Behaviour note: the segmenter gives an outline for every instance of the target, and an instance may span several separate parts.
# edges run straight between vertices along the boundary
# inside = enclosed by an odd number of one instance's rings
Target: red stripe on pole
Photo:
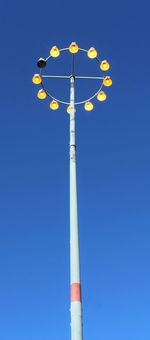
[[[73,283],[71,286],[71,302],[80,301],[81,303],[81,285],[78,283]]]

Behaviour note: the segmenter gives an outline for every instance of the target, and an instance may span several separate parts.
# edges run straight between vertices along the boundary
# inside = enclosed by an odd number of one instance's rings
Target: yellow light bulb
[[[51,105],[49,105],[52,110],[57,110],[59,107],[59,103],[57,101],[53,100],[50,104]]]
[[[71,53],[73,53],[74,54],[78,52],[79,50],[79,48],[77,44],[75,43],[77,42],[72,42],[69,47],[70,54]]]
[[[38,98],[43,100],[43,98],[44,100],[47,96],[46,92],[42,89],[40,89],[37,94],[37,96]]]
[[[71,108],[72,107],[68,106],[67,111],[68,114],[72,113],[71,112]],[[74,112],[76,112],[76,108],[75,107]]]
[[[58,46],[53,46],[50,51],[50,55],[55,58],[59,56],[60,54],[60,52],[58,48],[56,47]]]
[[[90,111],[93,110],[94,107],[93,104],[89,101],[85,103],[84,108],[86,111]]]
[[[100,69],[103,71],[106,71],[110,69],[110,65],[107,60],[103,60],[100,65]]]
[[[108,76],[104,78],[103,83],[104,86],[108,87],[112,85],[112,78],[111,80],[110,76]]]
[[[95,48],[93,47],[92,47],[88,50],[87,54],[89,58],[93,59],[97,57],[97,52]]]
[[[100,101],[105,101],[107,97],[106,93],[104,91],[100,91],[97,96],[97,99]]]
[[[38,74],[34,74],[33,79],[32,77],[32,82],[35,84],[40,84],[42,81],[42,79],[40,75]]]

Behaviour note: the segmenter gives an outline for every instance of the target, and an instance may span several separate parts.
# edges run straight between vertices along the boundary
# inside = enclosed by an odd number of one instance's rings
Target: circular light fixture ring
[[[58,98],[57,98],[50,93],[48,92],[43,83],[43,81],[42,81],[40,85],[41,85],[42,89],[46,92],[47,96],[48,96],[52,99],[62,104],[66,105],[70,105],[70,102],[65,101],[61,100]],[[75,102],[75,105],[85,104],[88,101],[90,101],[95,98],[102,89],[103,85],[103,81],[102,82],[102,83],[98,90],[91,96],[90,97],[86,99],[81,101]],[[69,51],[69,47],[65,48],[59,49],[60,52]],[[85,49],[79,47],[79,51],[81,51],[87,53],[88,51],[89,50]],[[46,62],[51,58],[53,57],[50,54],[45,60]],[[98,57],[98,56],[95,58],[94,58],[99,64],[101,61]],[[42,69],[40,69],[40,75],[43,80],[42,76]],[[102,77],[102,78],[104,81],[105,77]],[[76,76],[73,77],[76,79]],[[69,79],[69,76],[68,77]]]

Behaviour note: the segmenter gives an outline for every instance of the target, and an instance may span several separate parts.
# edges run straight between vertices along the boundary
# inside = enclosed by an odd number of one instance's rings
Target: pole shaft
[[[77,191],[76,168],[76,152],[75,129],[75,109],[74,105],[75,101],[74,80],[74,76],[71,76],[70,81],[70,105],[71,109],[70,118],[70,270],[71,292],[71,340],[82,340],[82,307],[81,296],[80,273],[80,269],[79,248],[78,225],[78,218],[77,195]]]

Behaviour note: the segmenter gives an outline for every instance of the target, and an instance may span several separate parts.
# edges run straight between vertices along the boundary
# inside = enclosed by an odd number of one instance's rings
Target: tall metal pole
[[[52,100],[49,106],[53,110],[57,110],[60,104],[71,105],[67,108],[67,112],[70,113],[70,272],[71,294],[70,308],[71,314],[71,340],[83,340],[82,327],[82,306],[81,295],[80,272],[79,240],[78,231],[78,217],[77,194],[76,164],[76,152],[75,129],[75,105],[84,104],[85,111],[91,111],[93,108],[92,100],[97,96],[98,101],[103,101],[106,99],[106,95],[104,91],[102,91],[103,85],[107,87],[112,85],[112,79],[108,76],[89,76],[75,75],[74,62],[75,55],[79,50],[87,54],[88,58],[94,59],[99,63],[101,70],[105,71],[109,70],[110,66],[106,60],[101,61],[97,55],[97,51],[93,48],[87,50],[80,47],[74,42],[72,42],[69,47],[60,49],[60,50],[55,46],[51,48],[49,56],[46,59],[42,58],[38,59],[37,65],[40,69],[40,73],[33,76],[32,80],[34,84],[41,84],[42,88],[38,92],[37,97],[40,99],[45,99],[48,95]],[[69,51],[72,55],[71,76],[65,75],[55,75],[43,74],[42,70],[45,69],[48,59],[58,57],[60,52]],[[70,103],[56,98],[47,91],[43,82],[43,78],[70,79]],[[98,90],[90,97],[85,100],[75,102],[75,79],[85,80],[101,80],[101,84]]]
[[[70,78],[70,105],[71,109],[70,118],[70,269],[71,291],[71,340],[82,340],[83,336],[82,335],[82,307],[81,296],[80,273],[80,268],[79,249],[78,226],[78,217],[77,196],[77,192],[76,169],[76,152],[75,129],[75,105],[74,107],[75,100],[75,96],[74,83],[75,79],[73,75]]]

